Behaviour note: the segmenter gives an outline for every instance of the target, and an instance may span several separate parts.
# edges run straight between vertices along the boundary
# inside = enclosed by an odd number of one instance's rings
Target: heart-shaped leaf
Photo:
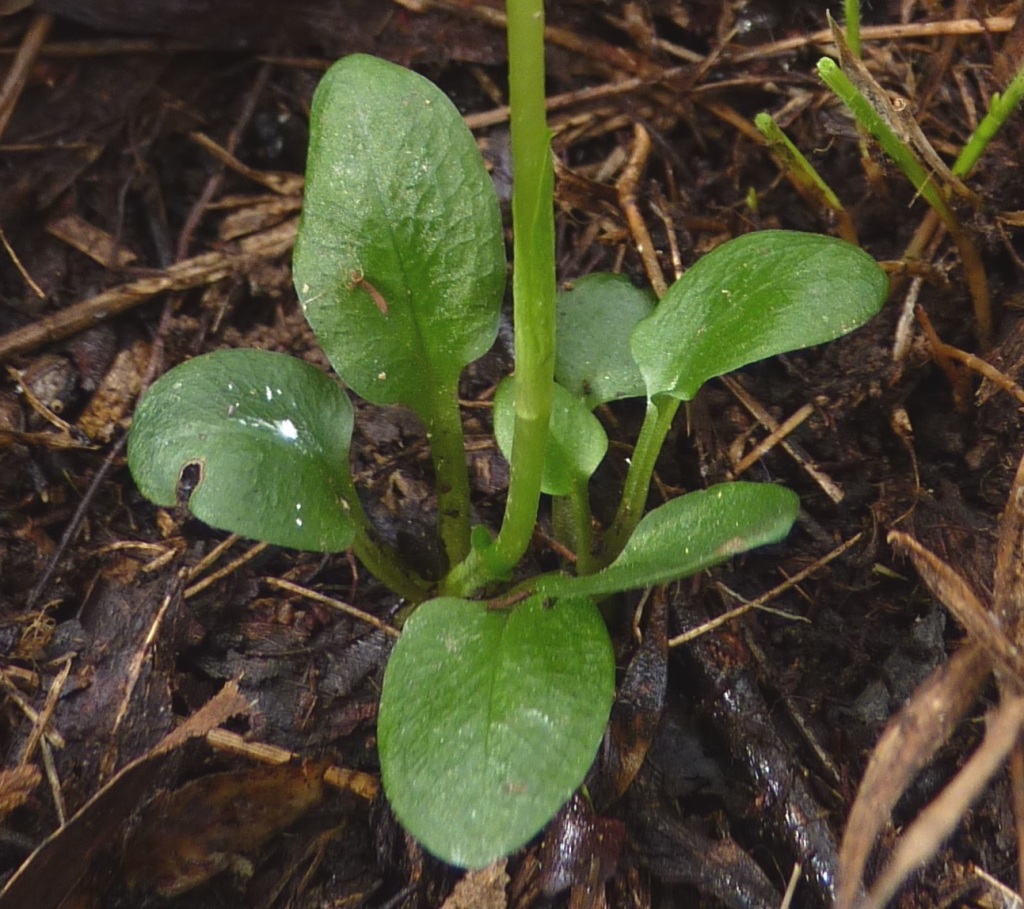
[[[569,496],[575,482],[587,480],[596,470],[607,451],[608,439],[602,425],[581,400],[571,394],[559,384],[555,384],[541,487],[542,493],[558,496]],[[493,415],[495,438],[502,453],[509,459],[511,453],[514,435],[514,399],[515,393],[514,376],[501,381],[495,394]]]
[[[814,234],[772,230],[748,234],[731,240],[702,258],[670,288],[653,313],[637,325],[631,339],[632,352],[645,380],[649,398],[664,394],[690,401],[706,380],[773,355],[832,340],[860,326],[880,310],[888,292],[888,279],[868,253],[842,240]]]
[[[408,621],[386,668],[377,731],[385,792],[397,817],[428,850],[451,864],[479,868],[520,847],[544,826],[582,781],[595,756],[610,710],[614,689],[614,659],[608,634],[598,609],[588,600],[561,600],[551,606],[535,597],[509,611],[489,610],[483,603],[453,598],[436,599],[422,604]]]
[[[477,146],[456,108],[436,86],[412,71],[373,57],[353,54],[332,66],[314,94],[304,202],[293,262],[295,285],[306,316],[336,371],[361,397],[379,404],[405,404],[431,419],[438,394],[453,396],[460,371],[489,348],[496,334],[505,278],[504,244],[498,201]]]
[[[557,342],[555,376],[559,383],[586,402],[591,409],[603,403],[630,397],[643,397],[647,391],[644,380],[633,358],[629,343],[630,336],[636,324],[654,310],[656,301],[652,293],[635,287],[625,276],[610,274],[591,274],[577,280],[572,289],[559,294],[557,304]]]
[[[198,357],[171,370],[150,387],[134,415],[127,450],[128,464],[141,493],[159,505],[172,506],[185,495],[192,513],[212,526],[287,547],[315,551],[342,551],[352,543],[353,531],[341,482],[349,476],[348,453],[353,421],[351,403],[337,383],[320,370],[287,355],[258,350],[224,350]]]
[[[588,576],[551,575],[538,578],[534,591],[545,596],[583,596],[599,598],[620,591],[657,585],[687,577],[745,551],[783,539],[788,533],[799,510],[799,500],[795,493],[783,487],[754,483],[724,483],[676,498],[650,512],[641,520],[618,558],[605,569]]]

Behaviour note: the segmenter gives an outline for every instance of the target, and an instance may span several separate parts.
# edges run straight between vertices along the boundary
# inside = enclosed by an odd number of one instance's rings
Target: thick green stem
[[[861,56],[860,26],[861,20],[860,0],[844,0],[844,22],[846,33],[846,38],[851,51],[856,58]]]
[[[646,414],[630,465],[618,511],[604,538],[604,545],[601,557],[601,565],[610,564],[620,553],[643,515],[651,481],[658,456],[681,402],[673,398],[663,396],[648,402]]]
[[[516,363],[514,442],[510,460],[510,485],[502,527],[486,560],[494,571],[509,571],[522,557],[530,542],[536,519],[551,408],[554,361],[555,317],[555,278],[553,196],[553,170],[545,109],[544,68],[544,17],[542,0],[507,0],[512,157],[513,161],[513,295]]]
[[[510,459],[510,485],[501,529],[495,541],[476,539],[468,557],[450,571],[441,586],[442,594],[467,597],[490,581],[507,577],[529,547],[536,519],[552,402],[555,338],[555,292],[553,170],[545,107],[544,74],[544,17],[542,0],[508,0],[506,9],[509,58],[510,123],[513,166],[513,295],[516,367],[514,440]]]
[[[469,554],[469,516],[470,492],[466,461],[464,436],[456,384],[451,387],[440,388],[434,402],[427,429],[435,471],[438,496],[438,520],[439,532],[450,566],[458,565]]]

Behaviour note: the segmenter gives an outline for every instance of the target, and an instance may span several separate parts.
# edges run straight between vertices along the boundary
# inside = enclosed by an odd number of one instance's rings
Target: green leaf
[[[408,621],[387,666],[381,697],[378,730],[382,776],[387,797],[398,819],[431,852],[455,866],[482,867],[520,847],[536,834],[581,783],[596,754],[610,710],[614,689],[614,659],[608,634],[597,608],[587,600],[561,600],[550,607],[536,596],[510,611],[489,610],[483,603],[453,598],[436,599],[422,604]]]
[[[548,495],[569,496],[575,481],[588,479],[598,467],[607,450],[608,440],[602,425],[579,398],[575,397],[560,385],[554,384],[553,399],[541,486],[541,491]],[[514,377],[508,377],[500,383],[494,397],[494,434],[499,447],[506,458],[510,458],[514,435],[514,404],[515,390]]]
[[[348,452],[353,420],[350,401],[335,381],[321,371],[293,357],[259,350],[225,350],[198,357],[171,370],[150,387],[134,415],[127,450],[128,464],[141,493],[161,506],[176,505],[184,468],[193,467],[198,480],[187,502],[196,517],[215,527],[295,549],[329,552],[347,549],[354,536],[341,481],[349,476]]]
[[[411,71],[371,56],[353,55],[334,65],[320,82],[313,103],[303,211],[293,261],[295,285],[308,320],[336,371],[361,397],[378,404],[406,404],[421,413],[433,413],[437,388],[454,395],[458,376],[465,365],[487,351],[496,335],[505,279],[504,245],[498,200],[474,139],[454,106],[435,85]]]
[[[555,376],[559,383],[585,401],[591,409],[609,401],[632,397],[643,397],[647,391],[644,380],[634,360],[629,344],[630,335],[635,325],[655,309],[655,299],[652,293],[636,288],[625,276],[610,274],[591,274],[577,280],[571,290],[559,293],[557,303],[557,342]]]
[[[652,315],[640,322],[632,334],[631,348],[646,382],[649,398],[664,394],[690,401],[706,380],[773,355],[832,340],[862,325],[882,308],[888,289],[887,277],[874,260],[861,249],[838,239],[813,234],[774,230],[748,234],[729,241],[701,259],[670,288]]]
[[[618,558],[606,568],[594,574],[581,577],[551,575],[539,578],[534,586],[535,593],[550,597],[571,596],[602,597],[620,591],[657,585],[687,577],[745,551],[784,539],[795,520],[799,507],[799,500],[795,493],[783,487],[754,483],[725,483],[679,497],[651,511],[641,520]]]

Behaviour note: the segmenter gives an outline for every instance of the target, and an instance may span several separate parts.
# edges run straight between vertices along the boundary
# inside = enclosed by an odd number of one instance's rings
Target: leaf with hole
[[[434,599],[421,605],[406,624],[385,672],[378,725],[382,779],[395,815],[427,849],[450,864],[479,868],[520,847],[539,831],[581,783],[596,754],[610,710],[614,689],[614,662],[610,639],[599,611],[589,600],[561,600],[551,605],[537,596],[508,611],[489,610],[483,603],[453,598]]]
[[[322,79],[314,97],[303,209],[293,262],[295,286],[309,322],[336,371],[361,397],[378,404],[404,404],[425,415],[434,413],[437,395],[454,396],[460,371],[489,348],[496,334],[505,280],[504,240],[497,197],[476,143],[453,104],[436,86],[412,71],[376,58],[353,54],[334,65]]]
[[[790,489],[766,484],[741,482],[721,484],[676,498],[650,512],[640,521],[620,555],[606,569],[581,577],[550,575],[539,578],[533,588],[536,593],[546,596],[583,596],[599,598],[621,591],[657,585],[687,577],[745,551],[785,539],[799,511],[799,499]]]
[[[346,483],[349,479],[348,453],[353,421],[351,403],[342,389],[328,375],[296,358],[260,350],[225,350],[201,356],[177,366],[152,385],[135,412],[126,458],[140,492],[159,505],[174,506],[182,495],[195,516],[215,527],[283,546],[312,551],[342,551],[351,544],[354,530],[348,514]],[[189,490],[178,485],[191,474],[195,485]]]
[[[643,397],[646,393],[645,381],[633,358],[629,342],[631,333],[636,324],[654,310],[656,301],[652,292],[636,288],[625,276],[610,274],[591,274],[577,280],[572,289],[558,294],[555,378],[560,384],[585,401],[591,409],[603,403],[630,397]]]
[[[596,470],[607,451],[608,439],[602,425],[581,400],[559,385],[555,383],[541,488],[542,493],[564,497],[570,494],[574,483],[587,480]],[[514,437],[514,405],[515,383],[514,376],[500,382],[494,398],[494,432],[499,448],[506,457],[510,458]]]
[[[790,231],[770,230],[747,234],[724,244],[702,258],[670,288],[653,313],[635,326],[630,345],[651,399],[662,394],[690,401],[706,380],[771,356],[832,340],[859,327],[879,311],[888,293],[887,275],[867,253],[853,245],[831,237]]]

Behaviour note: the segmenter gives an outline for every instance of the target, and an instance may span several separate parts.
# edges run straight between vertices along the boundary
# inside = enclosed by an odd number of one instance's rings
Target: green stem
[[[427,431],[435,471],[438,496],[438,519],[439,533],[447,555],[449,566],[457,565],[469,555],[469,518],[470,492],[465,451],[464,436],[456,384],[452,386],[437,389],[428,422]]]
[[[485,539],[484,529],[477,527],[469,557],[454,566],[440,586],[443,595],[468,596],[491,581],[508,577],[529,546],[536,521],[553,394],[555,323],[555,292],[553,170],[545,107],[544,74],[544,13],[542,0],[507,0],[511,148],[513,163],[513,307],[516,367],[514,440],[510,460],[510,483],[502,525],[496,540]]]
[[[850,110],[857,122],[871,133],[885,152],[899,167],[915,187],[916,191],[935,209],[944,222],[954,219],[952,213],[931,176],[908,145],[901,139],[847,77],[835,62],[829,58],[822,58],[817,65],[819,76]]]
[[[937,213],[956,244],[960,253],[974,310],[977,332],[983,346],[987,346],[992,336],[992,312],[987,280],[977,248],[958,220],[929,173],[909,146],[905,143],[852,83],[835,62],[829,58],[823,58],[817,65],[818,74],[829,87],[850,109],[858,123],[869,131],[912,183],[917,191]]]
[[[430,593],[430,584],[413,571],[405,566],[397,554],[382,546],[372,537],[371,523],[363,507],[351,476],[346,473],[341,479],[342,491],[349,508],[349,516],[356,528],[352,546],[355,555],[367,570],[395,593],[415,603],[423,601]]]
[[[542,0],[507,0],[511,145],[513,164],[513,298],[516,364],[514,441],[510,461],[510,485],[501,529],[486,559],[496,573],[508,571],[521,559],[531,540],[536,519],[552,402],[555,326],[555,287],[553,192],[553,169],[545,108],[544,69],[544,17]]]
[[[836,212],[844,211],[843,205],[834,192],[808,160],[766,111],[755,116],[755,125],[767,142],[771,151],[779,157],[784,166],[802,185],[812,189],[829,208]]]
[[[801,194],[811,199],[813,203],[830,209],[835,216],[842,238],[858,246],[859,242],[852,219],[834,192],[808,160],[786,135],[769,113],[763,112],[755,116],[755,125],[764,137],[771,151],[788,177]]]
[[[1022,65],[1003,94],[994,94],[988,112],[969,139],[951,169],[956,176],[965,177],[970,173],[989,143],[1024,97],[1024,65]]]
[[[392,591],[412,603],[419,603],[426,599],[430,593],[430,585],[411,570],[404,566],[396,554],[387,552],[376,542],[364,528],[358,528],[352,545],[353,551],[358,559],[371,574]]]
[[[630,465],[620,505],[613,521],[605,535],[601,563],[604,567],[608,565],[619,555],[644,513],[650,484],[658,456],[681,402],[674,398],[662,396],[648,402],[646,414]]]
[[[592,516],[589,498],[589,487],[588,478],[574,480],[569,496],[573,522],[573,543],[577,557],[576,568],[576,575],[584,575],[592,573],[599,567],[593,552],[593,537]]]
[[[853,55],[859,58],[861,54],[860,30],[861,20],[860,0],[844,0],[844,22],[847,42]]]

